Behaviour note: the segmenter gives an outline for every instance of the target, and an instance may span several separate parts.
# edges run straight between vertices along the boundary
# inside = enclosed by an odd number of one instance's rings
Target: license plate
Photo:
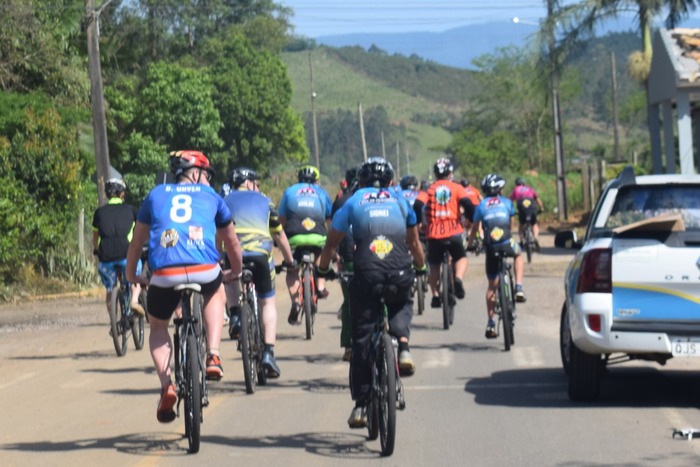
[[[671,338],[672,348],[672,355],[675,357],[700,357],[700,338]]]

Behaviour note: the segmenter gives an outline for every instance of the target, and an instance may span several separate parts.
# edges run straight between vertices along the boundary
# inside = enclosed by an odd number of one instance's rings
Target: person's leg
[[[222,311],[225,307],[226,299],[223,284],[220,284],[213,294],[204,297],[203,314],[204,321],[207,331],[207,350],[209,354],[219,356],[219,352],[223,322],[223,315]]]
[[[498,283],[498,263],[491,250],[487,248],[486,257],[485,268],[488,285],[485,296],[486,300],[487,314],[487,323],[485,335],[488,338],[493,338],[497,337],[496,325],[494,320],[496,301],[496,291]]]
[[[164,320],[151,315],[149,318],[149,326],[150,330],[149,337],[149,347],[161,388],[167,386],[171,381],[171,373],[170,364],[172,353],[172,342],[168,327],[171,319]]]
[[[261,365],[266,369],[267,376],[273,378],[278,378],[282,372],[276,362],[275,353],[276,333],[277,321],[276,298],[273,294],[271,297],[263,298],[259,298],[259,303],[262,311],[264,348]]]

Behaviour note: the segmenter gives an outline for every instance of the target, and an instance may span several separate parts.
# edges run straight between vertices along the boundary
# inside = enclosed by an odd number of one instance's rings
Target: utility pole
[[[89,73],[91,88],[91,97],[93,124],[96,165],[96,176],[99,206],[106,204],[107,198],[104,188],[104,183],[109,177],[110,166],[105,115],[104,107],[99,44],[99,17],[102,11],[112,0],[106,1],[99,10],[95,11],[94,0],[86,0],[85,7],[86,11]]]
[[[612,113],[613,121],[614,143],[614,162],[621,162],[620,155],[619,132],[618,105],[617,87],[616,66],[616,59],[615,52],[611,51],[611,63],[612,97]]]
[[[552,98],[553,125],[556,172],[557,199],[558,219],[563,221],[568,219],[568,212],[566,196],[566,185],[564,165],[563,145],[560,116],[559,93],[559,65],[555,56],[555,29],[554,14],[555,0],[547,0],[547,23],[549,38],[549,63],[551,76]]]
[[[313,139],[314,145],[314,154],[316,167],[320,170],[319,149],[318,141],[317,124],[316,111],[315,106],[315,102],[316,94],[314,88],[313,69],[311,57],[311,51],[309,51],[308,56],[310,76],[311,102],[312,118]]]
[[[396,159],[397,163],[396,174],[397,178],[400,178],[401,174],[400,152],[400,150],[399,142],[397,139],[396,146]]]
[[[358,103],[359,122],[360,126],[361,140],[363,155],[363,160],[366,161],[368,159],[366,142],[364,129],[362,105],[359,101]]]
[[[410,160],[408,147],[405,147],[406,165],[407,174],[411,174],[410,164]]]
[[[381,138],[381,142],[382,158],[386,159],[385,143],[384,138],[384,134],[382,130],[380,133]]]

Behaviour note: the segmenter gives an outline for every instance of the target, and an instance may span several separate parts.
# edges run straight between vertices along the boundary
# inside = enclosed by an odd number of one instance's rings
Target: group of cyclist
[[[377,284],[392,285],[392,295],[385,300],[390,331],[398,340],[398,363],[401,376],[416,372],[409,345],[413,303],[411,291],[415,275],[428,273],[433,307],[441,307],[438,270],[447,252],[455,268],[454,291],[458,300],[466,297],[462,280],[467,269],[467,251],[481,230],[486,253],[486,272],[489,283],[486,295],[488,318],[486,337],[495,337],[493,314],[497,273],[492,252],[503,251],[515,258],[516,300],[526,301],[522,286],[523,264],[519,247],[512,236],[515,211],[512,200],[501,195],[506,181],[496,173],[485,176],[481,184],[483,196],[467,182],[453,182],[454,167],[449,159],[439,158],[434,165],[435,182],[423,187],[414,176],[407,175],[394,187],[394,167],[382,157],[374,157],[348,170],[334,203],[319,183],[319,169],[309,164],[299,168],[297,182],[285,190],[277,210],[270,199],[260,192],[257,171],[239,166],[229,176],[226,193],[221,195],[209,185],[214,172],[206,156],[198,150],[171,152],[169,160],[175,183],[160,184],[149,193],[138,210],[123,203],[124,182],[117,178],[106,182],[111,197],[108,205],[97,210],[93,219],[95,251],[100,260],[99,270],[108,295],[114,286],[113,272],[121,267],[132,287],[148,286],[147,310],[150,324],[149,348],[160,383],[161,395],[156,414],[160,423],[174,420],[178,394],[171,377],[172,340],[167,328],[181,298],[173,286],[184,283],[199,283],[204,301],[203,316],[207,333],[206,378],[219,381],[224,376],[219,351],[225,310],[228,306],[230,337],[236,338],[241,327],[238,304],[243,263],[253,266],[255,288],[262,310],[265,346],[261,363],[269,378],[282,375],[275,358],[277,318],[273,245],[279,246],[287,270],[286,283],[291,301],[288,324],[300,324],[299,279],[299,251],[313,251],[317,269],[316,295],[320,300],[329,296],[324,282],[337,276],[330,263],[338,259],[338,270],[353,271],[352,278],[343,286],[341,346],[345,349],[343,359],[350,361],[350,388],[355,405],[347,423],[354,428],[366,426],[370,378],[370,336],[381,309],[371,293]],[[150,280],[141,274],[142,245],[147,244]],[[519,188],[515,200],[526,199],[525,191]],[[541,202],[533,191],[528,194],[541,208]],[[131,304],[135,312],[144,312],[136,303]],[[424,238],[427,246],[426,256],[420,239]]]

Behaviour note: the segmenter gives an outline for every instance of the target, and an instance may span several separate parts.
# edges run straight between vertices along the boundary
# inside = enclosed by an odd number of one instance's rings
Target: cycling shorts
[[[326,241],[326,236],[319,234],[310,234],[300,234],[292,236],[288,238],[289,244],[293,251],[300,247],[304,246],[315,247],[322,249],[325,245]]]
[[[111,292],[117,281],[118,272],[124,272],[126,269],[126,265],[127,259],[120,260],[109,262],[100,262],[98,265],[98,272],[102,282],[107,291]],[[137,266],[136,275],[140,275],[142,271],[142,263],[139,259]]]
[[[169,277],[178,277],[179,279],[171,285],[156,285],[156,283],[163,284],[167,283],[162,278],[167,277],[168,269],[176,269],[180,270],[185,269],[189,270],[193,267],[165,268],[155,272],[148,289],[147,300],[147,308],[149,313],[158,319],[169,320],[180,301],[181,293],[174,290],[174,286],[183,283],[199,283],[201,286],[201,295],[206,298],[211,296],[217,292],[222,282],[223,276],[220,267],[215,264],[216,268],[205,272],[194,272],[189,275],[189,281],[186,277],[183,281],[182,276],[178,274],[174,274]],[[155,275],[161,272],[160,280]]]
[[[445,239],[427,239],[428,254],[427,259],[430,266],[439,266],[443,259],[445,251],[449,251],[450,255],[455,262],[467,255],[464,246],[462,234],[457,234]]]
[[[251,269],[253,273],[253,282],[255,286],[256,294],[258,298],[263,299],[270,298],[275,296],[275,275],[274,259],[269,256],[258,254],[251,254],[253,255],[244,254],[242,258],[243,267]],[[225,269],[230,269],[230,263],[227,256],[224,261],[224,265]]]
[[[507,257],[515,257],[521,255],[521,250],[520,246],[512,237],[509,241],[493,246],[489,245],[485,246],[486,257],[485,264],[486,275],[489,280],[493,280],[497,278],[499,273],[498,266],[498,260],[494,254],[496,251],[505,253]]]
[[[519,223],[522,225],[528,222],[534,225],[537,221],[538,205],[537,207],[536,201],[528,199],[523,200],[519,200],[517,203],[518,209],[518,215]]]

